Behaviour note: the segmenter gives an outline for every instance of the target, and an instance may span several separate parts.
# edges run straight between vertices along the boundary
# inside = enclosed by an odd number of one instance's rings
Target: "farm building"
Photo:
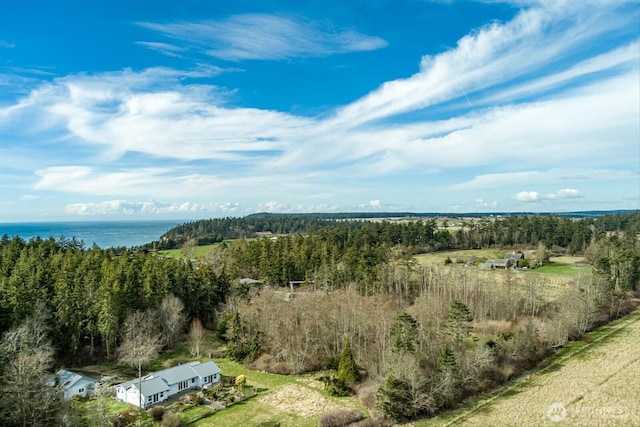
[[[202,363],[198,361],[180,365],[150,374],[144,377],[131,380],[117,386],[116,397],[119,401],[139,406],[141,401],[145,407],[152,406],[188,389],[207,387],[221,381],[221,370],[213,361]]]
[[[516,258],[509,257],[505,257],[504,259],[493,260],[489,260],[479,266],[479,269],[485,270],[506,269],[512,269],[517,267],[517,262]]]
[[[91,394],[98,381],[84,375],[61,369],[45,382],[45,385],[51,387],[58,385],[64,390],[64,398],[67,400],[76,395],[84,397]]]
[[[505,258],[507,259],[495,260],[493,262],[495,270],[496,269],[510,269],[516,266],[517,266],[517,261],[516,261],[512,258]]]

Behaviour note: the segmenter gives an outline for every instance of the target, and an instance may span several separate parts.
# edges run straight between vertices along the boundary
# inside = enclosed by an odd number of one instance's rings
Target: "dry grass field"
[[[640,426],[640,354],[637,349],[640,338],[640,309],[624,318],[598,329],[587,335],[587,340],[570,344],[546,363],[527,375],[455,411],[433,419],[416,422],[415,426],[423,427],[434,426],[516,426],[520,427],[561,426]]]

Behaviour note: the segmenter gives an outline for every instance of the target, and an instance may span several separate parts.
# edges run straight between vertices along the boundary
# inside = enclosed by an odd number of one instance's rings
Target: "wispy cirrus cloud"
[[[15,48],[15,44],[13,43],[8,42],[4,40],[0,40],[0,47],[2,48],[6,48],[11,49]]]
[[[532,170],[513,172],[496,173],[479,175],[468,181],[447,186],[447,190],[452,191],[488,189],[503,187],[507,184],[519,186],[533,182],[540,184],[556,183],[559,181],[570,181],[574,182],[587,181],[608,181],[636,179],[639,171],[627,170],[597,169],[591,170],[585,170],[569,168],[564,169],[536,170]]]
[[[316,22],[290,17],[266,14],[247,14],[233,16],[223,20],[163,24],[148,22],[139,22],[140,26],[160,33],[170,38],[184,42],[190,47],[197,47],[209,55],[229,61],[252,60],[275,60],[299,57],[315,57],[350,52],[376,50],[386,46],[387,42],[378,37],[368,36],[351,29],[333,31]],[[153,48],[158,46],[147,46]]]
[[[184,51],[184,48],[167,43],[158,42],[142,41],[135,42],[136,43],[147,48],[158,52],[168,56],[175,57],[181,57],[180,53]]]

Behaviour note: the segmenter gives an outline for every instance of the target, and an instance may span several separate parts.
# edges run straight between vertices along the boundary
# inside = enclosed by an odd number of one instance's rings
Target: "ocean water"
[[[90,248],[94,243],[103,249],[111,247],[133,247],[154,241],[171,228],[185,222],[178,220],[159,220],[157,221],[108,221],[74,222],[43,222],[21,223],[0,223],[0,235],[18,236],[27,241],[38,236],[44,239],[51,237],[55,239],[62,237],[69,239],[74,238],[83,241],[86,248]]]

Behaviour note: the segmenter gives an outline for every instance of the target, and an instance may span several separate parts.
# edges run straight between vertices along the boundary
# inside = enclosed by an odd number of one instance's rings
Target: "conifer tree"
[[[345,343],[338,367],[337,376],[340,380],[348,384],[356,383],[360,380],[360,376],[359,369],[355,361],[351,350],[349,338],[345,339]]]

